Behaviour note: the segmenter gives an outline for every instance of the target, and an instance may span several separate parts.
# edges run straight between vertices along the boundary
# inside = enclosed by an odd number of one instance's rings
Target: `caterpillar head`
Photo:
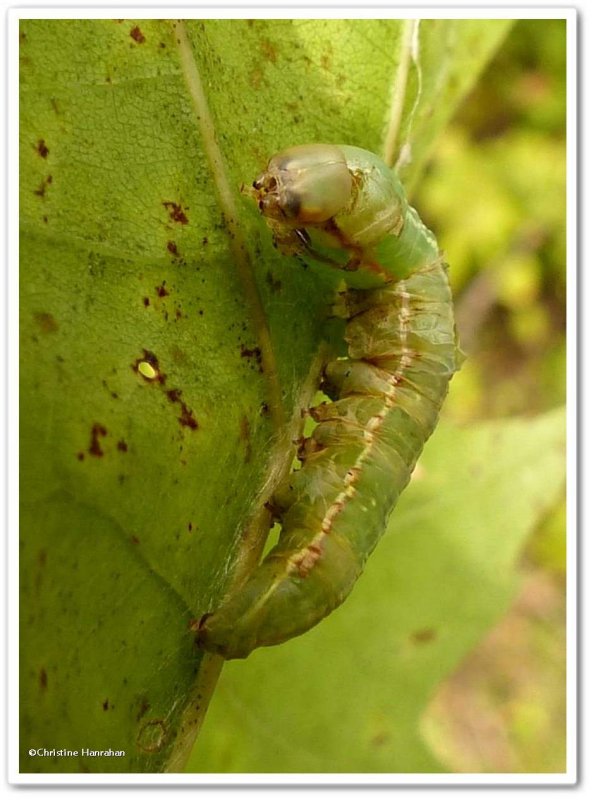
[[[267,168],[253,183],[250,193],[256,201],[262,214],[269,220],[279,222],[292,228],[298,228],[325,223],[350,204],[353,187],[353,179],[342,150],[334,145],[313,144],[293,147],[276,154],[269,162]]]

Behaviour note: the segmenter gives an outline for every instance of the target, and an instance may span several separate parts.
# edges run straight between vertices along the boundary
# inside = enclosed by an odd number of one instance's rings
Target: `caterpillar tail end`
[[[226,660],[237,659],[244,659],[257,647],[257,643],[244,637],[237,638],[232,635],[232,630],[228,630],[219,623],[218,615],[214,612],[207,612],[190,628],[196,632],[195,641],[197,647],[204,651],[218,655]]]

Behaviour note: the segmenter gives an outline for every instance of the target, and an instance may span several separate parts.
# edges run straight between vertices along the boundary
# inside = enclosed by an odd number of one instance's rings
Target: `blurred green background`
[[[434,157],[414,199],[428,222],[440,230],[440,242],[450,263],[462,346],[471,357],[454,383],[447,411],[460,421],[543,411],[565,402],[565,298],[566,294],[565,223],[565,24],[563,20],[520,20],[516,25],[459,113],[440,138]],[[461,197],[461,202],[451,203],[451,197]]]
[[[561,20],[519,20],[443,137],[414,198],[427,222],[440,228],[439,240],[450,262],[461,342],[469,357],[452,385],[446,414],[460,422],[487,418],[534,414],[565,403],[566,359],[566,220],[565,216],[566,144],[566,67],[565,22]],[[425,719],[425,735],[448,768],[461,771],[550,771],[565,769],[565,505],[563,501],[533,535],[522,557],[523,587],[512,610],[436,696]],[[449,199],[460,194],[463,202],[452,204]]]

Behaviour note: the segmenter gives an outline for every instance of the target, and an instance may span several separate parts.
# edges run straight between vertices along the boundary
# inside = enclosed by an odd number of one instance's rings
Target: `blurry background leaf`
[[[429,170],[418,187],[416,199],[425,219],[439,230],[439,243],[447,253],[456,299],[458,325],[464,350],[471,356],[453,383],[447,411],[458,420],[542,411],[565,402],[566,250],[565,194],[566,190],[566,25],[564,20],[521,20],[515,25],[505,43],[435,147]],[[451,202],[452,195],[462,198],[460,202]]]

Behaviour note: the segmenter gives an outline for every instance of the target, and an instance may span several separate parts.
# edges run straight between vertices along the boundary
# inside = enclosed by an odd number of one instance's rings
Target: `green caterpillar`
[[[342,295],[348,355],[326,365],[321,387],[332,400],[309,412],[318,425],[300,447],[301,468],[292,472],[273,497],[273,505],[283,526],[279,541],[239,590],[216,610],[201,619],[197,637],[200,646],[228,658],[245,658],[254,648],[280,643],[309,630],[347,597],[384,530],[399,495],[406,486],[420,452],[434,428],[452,376],[460,363],[447,271],[435,239],[406,200],[401,182],[376,155],[356,147],[315,144],[290,148],[273,157],[250,191],[272,230],[275,242],[282,252],[320,261],[341,269],[350,288]]]

